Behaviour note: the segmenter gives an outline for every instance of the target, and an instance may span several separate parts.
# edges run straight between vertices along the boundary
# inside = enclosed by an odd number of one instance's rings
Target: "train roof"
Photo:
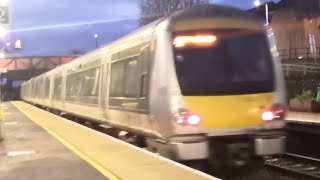
[[[229,18],[242,19],[255,21],[258,23],[262,23],[262,20],[257,16],[252,13],[249,13],[240,9],[228,6],[214,5],[200,5],[202,6],[198,6],[186,8],[171,14],[166,17],[166,19],[175,21],[184,19],[195,18],[204,18],[208,17],[225,18]]]

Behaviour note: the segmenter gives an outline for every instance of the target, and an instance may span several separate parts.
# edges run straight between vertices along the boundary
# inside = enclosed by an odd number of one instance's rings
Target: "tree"
[[[70,52],[71,55],[81,55],[85,54],[85,52],[79,49],[72,49]]]
[[[209,4],[209,0],[139,0],[140,4],[140,16],[139,20],[140,22],[140,26],[142,26],[160,18],[173,12],[187,7],[191,7],[193,6]]]

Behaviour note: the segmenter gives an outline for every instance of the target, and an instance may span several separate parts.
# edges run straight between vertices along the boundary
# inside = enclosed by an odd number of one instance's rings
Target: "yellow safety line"
[[[111,180],[120,180],[120,178],[107,170],[101,165],[94,160],[90,158],[90,157],[83,153],[74,146],[68,142],[60,136],[41,123],[32,118],[32,116],[30,115],[18,105],[14,102],[11,102],[12,104],[27,116],[34,122],[44,129],[45,130],[63,144],[75,154],[87,162],[91,165],[106,177],[110,179]]]
[[[2,108],[1,106],[0,110],[0,121],[3,121],[4,123],[5,119],[5,113],[3,109]],[[1,105],[1,102],[0,104]]]

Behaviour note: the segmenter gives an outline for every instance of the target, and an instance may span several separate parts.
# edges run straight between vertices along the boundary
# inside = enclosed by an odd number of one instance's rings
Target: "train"
[[[183,162],[213,162],[226,167],[243,166],[249,163],[252,158],[285,153],[286,141],[285,126],[286,102],[284,82],[279,56],[271,29],[254,16],[236,8],[217,5],[209,5],[183,9],[153,22],[115,41],[23,83],[21,87],[21,100],[51,110],[85,119],[90,122],[119,130],[119,134],[124,133],[137,137],[149,150],[171,159]]]

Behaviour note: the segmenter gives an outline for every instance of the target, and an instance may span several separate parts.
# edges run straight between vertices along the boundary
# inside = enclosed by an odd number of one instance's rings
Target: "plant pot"
[[[294,99],[290,99],[289,106],[290,110],[293,111],[308,112],[312,112],[312,101],[310,100],[302,100]]]
[[[316,100],[312,100],[311,105],[311,111],[315,113],[320,113],[320,103],[317,103]]]

